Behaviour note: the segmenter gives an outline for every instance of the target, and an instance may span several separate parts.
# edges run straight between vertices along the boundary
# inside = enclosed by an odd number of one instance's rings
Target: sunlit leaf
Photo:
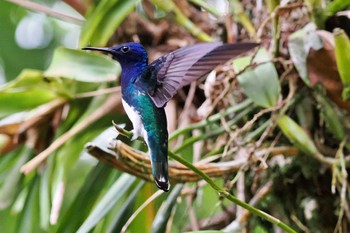
[[[340,11],[344,9],[350,5],[350,0],[335,0],[331,2],[330,2],[327,7],[327,10],[329,15],[333,15],[339,11]]]
[[[254,58],[253,63],[259,64],[254,68],[249,68],[237,77],[241,87],[243,88],[245,94],[254,101],[254,103],[260,106],[265,107],[274,107],[279,97],[280,91],[280,86],[276,69],[273,63],[269,62],[270,58],[268,52],[264,49],[260,49]],[[246,66],[248,61],[246,57],[245,58],[241,58],[234,61],[235,68],[239,71],[244,69]]]
[[[56,83],[52,83],[45,81],[44,77],[40,71],[24,70],[16,80],[4,86],[0,90],[0,117],[14,113],[23,111],[31,109],[59,97],[62,93],[58,93]]]
[[[344,85],[343,94],[343,99],[345,100],[349,100],[350,98],[350,71],[349,67],[350,61],[350,42],[348,37],[346,33],[341,29],[335,29],[333,35],[334,33],[335,48],[335,52],[337,65],[341,79]]]
[[[65,78],[79,81],[84,82],[98,82],[115,81],[117,76],[120,72],[120,67],[117,63],[103,55],[88,52],[80,50],[74,50],[60,47],[55,50],[52,61],[49,67],[44,74],[49,77],[61,77]]]
[[[119,0],[103,0],[98,3],[96,8],[92,11],[83,27],[82,32],[81,40],[80,42],[81,46],[93,45],[96,46],[104,46],[108,41],[115,31],[116,29],[135,7],[140,0],[131,0],[127,1]]]

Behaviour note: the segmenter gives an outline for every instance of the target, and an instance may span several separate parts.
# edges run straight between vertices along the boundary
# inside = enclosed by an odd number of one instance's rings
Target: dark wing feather
[[[213,43],[202,43],[182,48],[168,54],[156,60],[148,66],[151,67],[156,67],[153,74],[156,75],[157,80],[157,84],[154,91],[149,92],[151,98],[157,107],[163,107],[176,93],[176,91],[182,87],[187,85],[213,70],[216,66],[225,62],[257,46],[259,44],[253,43],[220,44],[220,42],[215,42]]]

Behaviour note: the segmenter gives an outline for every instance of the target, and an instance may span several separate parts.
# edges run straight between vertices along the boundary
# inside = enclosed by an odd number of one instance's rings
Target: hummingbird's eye
[[[123,53],[127,53],[129,51],[129,47],[127,46],[123,46],[121,49],[121,50]]]

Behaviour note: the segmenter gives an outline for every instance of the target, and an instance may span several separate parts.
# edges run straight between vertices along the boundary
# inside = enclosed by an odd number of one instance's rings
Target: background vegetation
[[[219,232],[348,232],[350,220],[348,170],[350,162],[349,121],[350,71],[349,14],[350,0],[306,0],[302,1],[254,0],[224,0],[220,1],[184,0],[159,0],[40,1],[6,0],[0,2],[0,169],[0,219],[2,232],[179,232],[209,230]],[[84,45],[107,46],[128,41],[141,42],[147,49],[152,60],[177,48],[198,42],[215,40],[231,43],[242,41],[256,41],[261,43],[260,48],[217,68],[205,78],[183,89],[167,106],[170,136],[170,174],[172,187],[169,193],[159,192],[151,180],[149,161],[144,152],[148,148],[140,141],[131,142],[127,137],[128,132],[117,132],[111,122],[131,130],[130,124],[121,107],[120,90],[116,82],[121,68],[104,55],[79,51]]]

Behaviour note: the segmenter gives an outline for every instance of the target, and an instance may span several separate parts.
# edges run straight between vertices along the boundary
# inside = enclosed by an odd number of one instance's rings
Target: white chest
[[[143,125],[140,114],[132,107],[127,104],[123,99],[122,102],[122,103],[125,110],[127,114],[133,125],[133,136],[132,140],[136,139],[141,136],[142,137],[147,141],[146,132]]]

